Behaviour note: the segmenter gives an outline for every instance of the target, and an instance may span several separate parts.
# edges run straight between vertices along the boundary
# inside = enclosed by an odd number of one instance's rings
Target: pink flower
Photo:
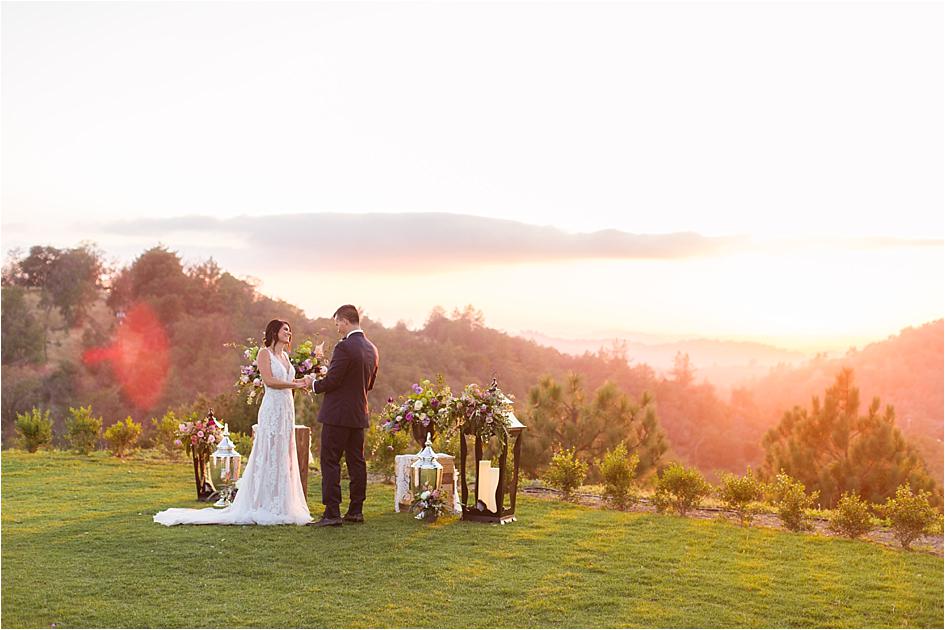
[[[205,434],[203,430],[197,432],[197,437],[201,437],[200,438],[204,437]]]
[[[210,443],[214,443],[216,440],[214,436],[212,435],[211,434],[208,438],[208,440]]]
[[[182,441],[179,439],[175,439],[174,443],[176,446],[180,446],[182,445]]]

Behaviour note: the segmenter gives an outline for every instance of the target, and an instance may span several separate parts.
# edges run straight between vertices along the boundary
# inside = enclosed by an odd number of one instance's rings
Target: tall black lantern
[[[490,462],[483,461],[483,441],[480,435],[474,434],[474,452],[476,469],[473,506],[469,505],[469,491],[466,472],[468,455],[467,435],[460,430],[460,476],[461,484],[462,520],[503,524],[516,521],[515,510],[520,464],[523,431],[526,427],[509,411],[508,439],[504,440],[498,469],[492,468]],[[513,456],[511,484],[508,483],[508,458],[510,442]],[[509,485],[509,505],[505,506],[506,486]],[[497,382],[494,378],[490,390],[498,391]]]

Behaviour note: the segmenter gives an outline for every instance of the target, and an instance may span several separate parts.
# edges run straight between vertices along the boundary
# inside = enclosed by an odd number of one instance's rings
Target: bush
[[[634,480],[639,462],[639,457],[635,454],[629,456],[625,445],[621,443],[605,454],[603,458],[596,462],[604,483],[604,498],[617,508],[623,509],[634,501],[636,497],[634,485]]]
[[[240,454],[244,462],[247,460],[252,451],[253,443],[252,435],[238,432],[230,432],[230,440],[233,442],[235,450]]]
[[[368,456],[368,464],[371,471],[384,476],[385,482],[392,482],[395,471],[395,456],[409,451],[411,440],[409,432],[405,431],[390,433],[380,428],[377,424],[372,424],[367,433],[366,440],[366,449]]]
[[[873,524],[869,504],[855,493],[844,492],[837,505],[836,509],[832,511],[829,521],[829,528],[835,532],[854,539],[864,535],[872,529]]]
[[[120,421],[107,428],[104,433],[105,440],[109,448],[115,456],[122,457],[135,446],[141,434],[142,430],[141,424],[134,422],[130,416],[123,421]]]
[[[718,497],[728,509],[735,511],[740,521],[743,526],[750,525],[755,514],[761,511],[760,503],[764,498],[764,484],[755,477],[749,467],[745,476],[741,477],[730,473],[722,474],[721,484],[717,490]]]
[[[676,463],[670,463],[658,478],[653,501],[657,510],[662,512],[669,508],[673,509],[680,515],[684,515],[693,508],[698,506],[703,498],[711,492],[712,488],[705,480],[701,473],[696,468],[688,468]]]
[[[31,453],[35,452],[41,447],[50,447],[52,439],[52,421],[48,410],[42,412],[35,407],[29,412],[16,414],[15,428],[24,448]]]
[[[573,449],[559,449],[554,452],[549,465],[543,478],[549,485],[562,491],[566,499],[571,497],[573,491],[581,485],[587,476],[588,464],[576,458]]]
[[[152,418],[151,422],[153,430],[153,437],[155,445],[159,448],[167,455],[177,460],[180,453],[182,445],[176,436],[181,421],[173,411],[167,411],[160,419]]]
[[[69,408],[70,417],[66,421],[66,440],[68,445],[77,452],[83,454],[88,454],[96,449],[102,425],[102,417],[93,417],[91,404],[87,407]]]
[[[810,495],[806,494],[805,485],[782,472],[777,475],[774,482],[768,486],[768,493],[771,500],[778,512],[779,517],[786,528],[794,532],[811,529],[809,510],[813,509],[820,492],[815,491]]]
[[[904,549],[909,549],[912,542],[922,534],[927,532],[931,533],[938,520],[938,512],[929,502],[932,493],[920,490],[917,495],[912,492],[910,485],[906,483],[898,487],[894,498],[889,498],[880,509],[883,515],[888,518],[896,538]]]

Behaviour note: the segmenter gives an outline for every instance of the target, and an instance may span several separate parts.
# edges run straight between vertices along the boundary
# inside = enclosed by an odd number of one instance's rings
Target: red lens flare
[[[113,343],[107,347],[88,349],[83,356],[83,361],[88,365],[108,360],[123,392],[136,407],[143,410],[153,407],[163,391],[168,375],[169,365],[168,338],[163,326],[151,307],[143,302],[134,306],[126,315],[118,329]]]

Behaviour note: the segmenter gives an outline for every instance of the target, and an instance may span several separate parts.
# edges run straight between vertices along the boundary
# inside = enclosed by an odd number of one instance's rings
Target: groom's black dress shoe
[[[365,522],[363,514],[344,514],[343,520],[350,523],[358,523],[362,524]]]
[[[343,522],[341,517],[323,517],[318,521],[311,522],[307,525],[318,527],[335,526],[342,526]]]

